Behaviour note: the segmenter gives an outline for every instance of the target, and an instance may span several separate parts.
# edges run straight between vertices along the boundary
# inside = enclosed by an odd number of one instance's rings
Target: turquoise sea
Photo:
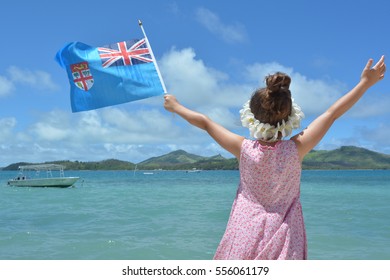
[[[66,176],[80,176],[81,180],[73,188],[20,188],[7,186],[6,181],[16,176],[17,172],[1,171],[0,176],[0,260],[26,259],[55,260],[116,260],[133,259],[180,260],[211,259],[224,231],[239,179],[239,171],[203,171],[199,173],[186,173],[182,171],[163,171],[146,174],[142,171],[67,171]],[[302,171],[301,196],[308,238],[309,259],[346,260],[367,259],[390,260],[390,170],[370,171]]]

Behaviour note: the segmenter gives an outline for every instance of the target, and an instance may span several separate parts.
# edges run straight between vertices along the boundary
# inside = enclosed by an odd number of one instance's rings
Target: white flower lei
[[[278,141],[279,131],[283,137],[289,136],[292,132],[292,130],[300,127],[300,121],[304,118],[304,114],[299,106],[292,99],[292,108],[290,116],[288,118],[287,122],[283,121],[278,123],[276,127],[267,123],[262,123],[256,119],[250,108],[250,99],[244,105],[240,112],[241,121],[243,126],[249,128],[251,137],[267,142],[274,142]]]

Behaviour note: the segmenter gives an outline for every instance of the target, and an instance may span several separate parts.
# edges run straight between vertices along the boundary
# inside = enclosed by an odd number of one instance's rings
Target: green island
[[[95,162],[69,161],[52,161],[43,163],[54,163],[64,165],[66,169],[71,170],[132,170],[136,169],[141,170],[190,170],[194,169],[205,170],[238,170],[238,161],[234,158],[226,158],[220,155],[205,157],[189,153],[183,150],[178,150],[164,155],[148,159],[139,163],[135,163],[115,159],[111,159]],[[361,169],[390,169],[390,155],[379,153],[363,148],[351,146],[343,146],[334,150],[312,150],[305,158],[302,165],[302,169],[319,169],[330,170]],[[0,169],[3,170],[17,170],[20,165],[32,164],[25,162],[19,162]]]

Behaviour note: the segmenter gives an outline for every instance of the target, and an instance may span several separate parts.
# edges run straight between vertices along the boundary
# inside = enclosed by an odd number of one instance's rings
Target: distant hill
[[[390,169],[390,155],[382,154],[365,149],[352,146],[343,146],[341,148],[329,151],[319,150],[313,150],[306,156],[303,165],[303,169]],[[151,158],[137,164],[137,169],[142,170],[152,170],[156,169],[173,170],[186,170],[195,168],[206,170],[234,170],[238,169],[238,161],[234,158],[225,158],[221,155],[217,155],[210,157],[205,157],[188,153],[183,150],[179,150],[160,156]],[[130,162],[112,159],[96,162],[66,161],[44,162],[51,163],[63,164],[69,170],[134,170],[136,164]],[[28,163],[14,163],[2,169],[5,170],[17,170],[19,166]]]
[[[220,155],[209,157],[205,157],[192,154],[188,153],[183,150],[178,150],[158,157],[154,157],[147,160],[139,163],[138,166],[139,169],[150,170],[156,169],[173,170],[185,170],[194,168],[208,170],[238,169],[238,164],[237,160],[233,159],[227,159]]]
[[[227,159],[220,155],[216,155],[211,157],[204,157],[188,153],[182,150],[178,150],[159,157],[155,157],[142,162],[138,164],[139,169],[144,169],[149,170],[154,169],[177,170],[184,170],[196,168],[206,170],[231,170],[238,169],[238,163],[236,159]]]
[[[342,146],[341,148],[329,151],[325,151],[321,150],[318,151],[314,150],[309,153],[305,158],[303,162],[303,169],[390,169],[390,155],[383,154],[371,151],[367,149],[351,146]]]
[[[178,150],[158,157],[153,157],[138,164],[139,167],[157,168],[161,168],[162,164],[164,166],[174,166],[180,164],[193,164],[201,160],[205,160],[205,157],[200,156],[188,153],[183,150]]]
[[[133,170],[136,165],[130,162],[113,159],[108,159],[102,161],[96,162],[92,162],[70,161],[59,161],[43,162],[46,164],[54,163],[55,164],[60,164],[64,165],[66,169],[71,170]],[[18,170],[18,167],[22,165],[27,165],[32,163],[19,162],[21,163],[15,163],[1,169],[5,171],[10,170]]]
[[[7,171],[14,170],[18,170],[19,166],[27,165],[31,163],[21,162],[17,162],[19,163],[14,163],[7,166],[8,167],[1,168],[1,170]]]

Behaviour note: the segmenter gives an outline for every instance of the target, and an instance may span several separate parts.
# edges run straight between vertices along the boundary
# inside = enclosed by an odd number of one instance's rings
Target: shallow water
[[[10,187],[6,185],[6,180],[13,177],[18,173],[2,171],[0,175],[0,259],[162,259],[211,259],[224,231],[239,179],[238,171],[204,171],[200,173],[187,173],[180,171],[165,171],[147,175],[140,171],[67,171],[67,176],[81,176],[81,180],[73,188],[26,188]],[[308,238],[309,259],[390,259],[390,225],[388,215],[390,211],[390,170],[374,171],[302,171],[301,196]]]

